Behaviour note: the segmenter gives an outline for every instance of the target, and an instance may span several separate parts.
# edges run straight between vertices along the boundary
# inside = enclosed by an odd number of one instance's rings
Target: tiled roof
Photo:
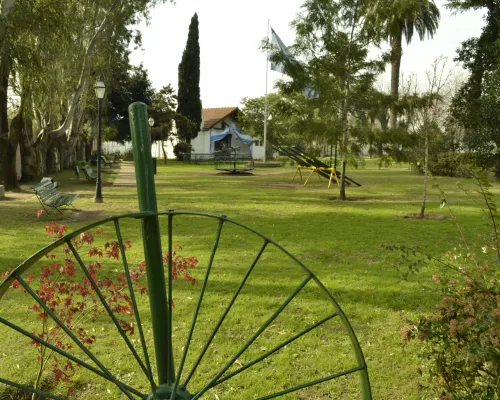
[[[202,111],[203,120],[204,124],[203,126],[203,130],[208,130],[216,124],[223,119],[236,111],[239,111],[237,107],[222,107],[220,108],[204,108]]]

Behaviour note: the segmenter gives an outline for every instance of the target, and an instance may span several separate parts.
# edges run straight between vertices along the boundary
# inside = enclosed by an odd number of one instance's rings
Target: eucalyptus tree
[[[20,135],[23,161],[23,175],[28,179],[39,178],[45,171],[51,149],[57,145],[62,155],[67,147],[72,148],[81,136],[81,130],[95,106],[95,98],[92,93],[93,81],[97,78],[107,80],[115,61],[120,60],[120,52],[125,50],[134,36],[131,26],[141,17],[147,18],[149,9],[157,3],[169,0],[140,0],[132,2],[124,0],[85,1],[71,2],[64,0],[14,0],[7,30],[13,40],[9,52],[12,68],[7,72],[12,78],[14,92],[21,97],[21,107],[18,111],[24,119],[33,119],[33,135]],[[1,101],[0,116],[8,113]]]
[[[368,47],[371,41],[364,28],[364,0],[354,0],[328,1],[322,0],[307,0],[302,7],[302,11],[292,23],[296,31],[296,43],[289,49],[291,56],[283,54],[275,50],[271,54],[271,59],[284,65],[285,73],[291,77],[292,81],[279,83],[279,87],[286,93],[301,91],[313,87],[316,95],[308,100],[322,113],[330,116],[330,125],[339,127],[340,147],[342,159],[341,168],[341,183],[339,197],[342,201],[346,199],[345,189],[346,185],[345,176],[348,159],[354,154],[351,150],[360,150],[355,139],[362,121],[357,120],[356,103],[363,98],[372,86],[376,76],[383,69],[383,63],[378,60],[369,60],[368,55]]]
[[[365,11],[367,32],[379,41],[385,40],[389,42],[391,49],[389,58],[391,65],[391,94],[393,102],[397,102],[399,95],[401,60],[403,53],[402,46],[404,38],[409,45],[416,31],[420,40],[424,40],[425,36],[433,37],[438,28],[440,17],[440,12],[433,0],[375,0],[367,2]],[[397,106],[395,105],[391,108],[390,119],[390,127],[394,129],[397,128]]]

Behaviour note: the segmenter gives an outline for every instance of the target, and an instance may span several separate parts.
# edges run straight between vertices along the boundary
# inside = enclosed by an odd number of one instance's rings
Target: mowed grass
[[[415,245],[433,255],[440,255],[460,244],[460,234],[454,223],[439,206],[441,198],[437,189],[430,186],[427,213],[439,218],[422,220],[403,218],[406,214],[419,212],[424,179],[404,165],[379,170],[374,160],[368,160],[365,168],[348,172],[363,186],[347,188],[348,202],[337,201],[338,188],[327,189],[327,183],[312,177],[308,186],[292,181],[294,167],[258,170],[254,174],[234,175],[219,173],[210,166],[194,166],[170,162],[166,167],[160,161],[155,179],[159,210],[190,211],[225,215],[269,237],[284,247],[311,269],[341,305],[357,335],[367,360],[374,399],[418,399],[418,364],[415,345],[402,349],[399,330],[407,319],[430,311],[437,300],[420,285],[429,281],[432,269],[425,270],[410,282],[401,281],[393,265],[399,263],[400,255],[384,250],[381,245],[388,242]],[[108,216],[136,212],[138,205],[135,186],[112,186],[112,174],[103,188],[104,204],[93,204],[94,186],[74,180],[69,171],[54,177],[61,182],[60,192],[81,193],[75,205],[79,210],[37,218],[38,202],[28,190],[8,194],[8,199],[0,202],[0,272],[10,269],[48,243],[44,227],[47,222],[66,223],[73,230]],[[337,317],[310,334],[206,394],[205,399],[251,399],[352,367],[355,363],[349,340]],[[305,272],[276,248],[269,245],[192,380],[190,388],[199,389],[208,382],[306,277]],[[225,224],[223,231],[183,374],[186,375],[263,243],[262,239],[236,226]],[[174,242],[182,247],[181,255],[199,257],[199,265],[193,273],[199,282],[194,286],[182,281],[175,281],[174,341],[177,361],[187,335],[218,227],[218,221],[199,217],[174,217]],[[238,360],[229,372],[249,362],[284,340],[331,313],[333,308],[320,288],[310,282],[284,311]],[[98,341],[91,348],[122,380],[148,392],[147,382],[105,315],[94,321],[85,321],[85,327],[99,333]],[[36,354],[28,339],[0,327],[0,376],[31,384],[37,371]],[[460,224],[470,240],[490,230],[481,210],[481,202],[463,193],[454,178],[438,178],[439,187],[444,190]],[[284,398],[301,399],[360,398],[358,376],[349,376],[302,390]],[[11,318],[31,331],[37,329],[36,316],[27,308],[32,302],[21,293],[8,295],[0,301],[0,315]],[[114,385],[78,369],[74,376],[75,398],[120,397]],[[124,238],[131,241],[130,264],[135,265],[143,259],[140,223],[135,220],[123,220],[121,224]],[[149,344],[152,336],[147,297],[138,297]],[[121,267],[121,262],[105,261],[106,273],[113,277]],[[167,219],[161,217],[162,241],[165,251]],[[472,180],[462,179],[461,183],[469,189],[475,188]],[[0,385],[0,398],[9,398],[6,390]],[[109,224],[104,229],[113,236],[113,226]],[[65,395],[65,387],[54,390]],[[494,183],[493,192],[498,193],[498,185]]]

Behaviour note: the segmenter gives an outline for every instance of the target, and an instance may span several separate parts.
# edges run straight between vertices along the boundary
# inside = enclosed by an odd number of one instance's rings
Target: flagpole
[[[268,73],[269,67],[268,69],[269,63],[269,49],[267,49],[266,58],[266,73],[265,96],[264,119],[264,156],[263,160],[265,164],[266,162],[266,158],[267,138],[267,132],[268,110]],[[267,30],[267,34],[268,44],[269,46],[269,32],[270,20],[268,18]]]

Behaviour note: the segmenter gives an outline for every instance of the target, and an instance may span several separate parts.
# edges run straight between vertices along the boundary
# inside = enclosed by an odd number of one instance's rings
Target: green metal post
[[[171,335],[169,324],[171,310],[168,306],[166,290],[158,216],[154,215],[142,219],[142,226],[145,257],[150,303],[153,332],[159,380],[159,384],[174,384],[175,376],[173,360],[173,353],[170,339]],[[129,116],[133,148],[139,206],[141,212],[157,213],[156,195],[151,152],[151,140],[148,131],[148,123],[147,106],[143,103],[137,102],[129,105]]]

